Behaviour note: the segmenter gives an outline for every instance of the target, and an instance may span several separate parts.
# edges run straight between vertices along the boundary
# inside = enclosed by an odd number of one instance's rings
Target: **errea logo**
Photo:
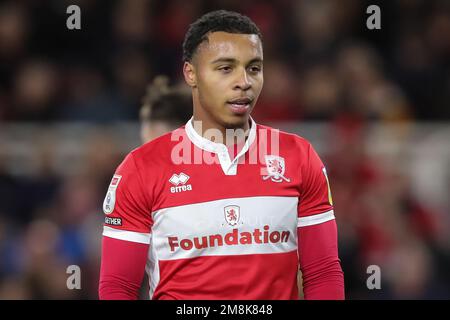
[[[171,193],[175,193],[187,191],[191,191],[192,189],[192,185],[190,184],[186,185],[186,183],[190,178],[189,176],[182,172],[179,174],[173,174],[169,181],[173,185],[170,189]]]

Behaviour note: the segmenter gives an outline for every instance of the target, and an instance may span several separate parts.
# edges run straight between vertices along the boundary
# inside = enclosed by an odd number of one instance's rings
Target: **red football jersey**
[[[191,119],[185,126],[152,141],[132,151],[118,167],[111,182],[103,204],[105,215],[104,236],[148,245],[148,256],[146,268],[150,282],[150,299],[298,299],[297,276],[299,262],[297,229],[321,224],[334,219],[333,206],[325,168],[310,143],[297,135],[285,133],[266,126],[258,125],[252,120],[247,140],[237,156],[231,160],[227,147],[223,144],[205,139],[196,132]]]

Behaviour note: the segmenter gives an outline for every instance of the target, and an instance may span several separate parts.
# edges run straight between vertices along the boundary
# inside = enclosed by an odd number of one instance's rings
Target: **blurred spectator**
[[[14,114],[19,119],[33,121],[43,121],[53,119],[56,107],[55,103],[55,99],[58,88],[57,78],[58,76],[54,66],[48,63],[32,61],[26,64],[19,69],[14,82],[14,92],[15,94],[13,103],[15,107]]]
[[[169,87],[169,79],[164,76],[157,76],[147,88],[147,93],[143,100],[143,105],[140,111],[141,129],[141,139],[144,143],[154,139],[185,124],[192,115],[192,99],[190,89],[184,85],[179,85],[176,87]]]
[[[265,64],[264,69],[265,74],[270,76],[265,77],[265,88],[262,92],[257,104],[252,112],[252,116],[257,121],[265,123],[271,121],[277,121],[298,118],[300,113],[300,106],[296,100],[296,89],[298,86],[298,82],[293,72],[286,64],[279,61],[272,61]]]

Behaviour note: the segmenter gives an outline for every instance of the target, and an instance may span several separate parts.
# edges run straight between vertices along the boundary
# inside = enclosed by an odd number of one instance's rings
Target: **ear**
[[[190,62],[186,62],[188,61],[184,62],[183,69],[184,78],[187,84],[192,88],[197,86],[196,76],[195,69],[194,65]]]

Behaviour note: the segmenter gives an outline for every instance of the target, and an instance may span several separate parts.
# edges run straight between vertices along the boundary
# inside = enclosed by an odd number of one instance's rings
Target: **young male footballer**
[[[326,170],[310,143],[301,137],[258,124],[250,116],[263,87],[263,52],[262,37],[258,28],[249,18],[238,13],[220,10],[205,14],[189,26],[183,43],[184,79],[192,90],[193,116],[185,125],[132,151],[118,167],[109,186],[103,205],[105,216],[99,289],[100,299],[136,299],[145,270],[149,275],[150,299],[214,299],[221,300],[298,299],[297,273],[302,270],[304,299],[344,299],[344,280],[337,249],[337,230]]]

